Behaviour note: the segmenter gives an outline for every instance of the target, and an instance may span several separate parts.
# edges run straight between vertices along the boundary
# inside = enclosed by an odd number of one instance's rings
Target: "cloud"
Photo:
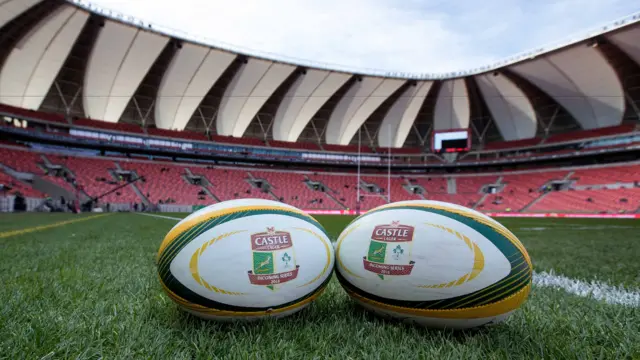
[[[156,0],[93,0],[92,2],[154,23],[209,37],[218,43],[224,43],[272,54],[277,57],[294,58],[359,68],[421,73],[446,72],[474,68],[525,51],[563,39],[572,34],[590,29],[640,9],[640,3],[624,0],[536,0],[487,0],[482,2],[471,0],[280,0],[182,0],[178,1]]]

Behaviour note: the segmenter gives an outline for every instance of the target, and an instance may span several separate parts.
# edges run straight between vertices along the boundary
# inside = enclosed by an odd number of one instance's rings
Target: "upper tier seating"
[[[489,143],[485,145],[484,150],[500,150],[520,148],[529,147],[537,145],[541,142],[541,138],[531,138],[529,139],[516,140],[508,141],[498,141]]]
[[[191,140],[200,141],[208,141],[208,140],[205,134],[191,131],[178,131],[170,130],[155,128],[147,128],[147,133],[152,136],[158,136],[179,139]]]
[[[566,133],[554,135],[551,136],[545,140],[545,144],[564,142],[574,140],[586,139],[591,138],[614,135],[622,134],[634,131],[636,125],[630,124],[622,125],[602,128],[598,129],[577,131]]]
[[[356,153],[358,152],[358,146],[356,145],[340,145],[326,144],[322,146],[326,151]],[[368,146],[364,145],[360,145],[360,152],[363,153],[373,153],[373,149],[372,149]]]
[[[73,124],[77,126],[82,126],[96,128],[106,130],[111,130],[116,131],[133,133],[140,134],[144,133],[143,129],[138,125],[122,123],[112,123],[104,121],[95,120],[80,118],[73,120]]]
[[[21,116],[27,118],[32,118],[52,122],[68,124],[63,114],[54,114],[24,109],[11,106],[10,105],[0,104],[0,111],[2,111],[17,116]]]
[[[244,145],[259,146],[266,146],[265,141],[260,139],[254,138],[239,138],[231,136],[213,135],[212,134],[211,138],[214,142],[230,144]]]
[[[284,141],[270,140],[268,144],[272,147],[279,148],[295,149],[306,150],[322,150],[318,144],[309,142],[292,142]]]
[[[391,152],[392,155],[401,154],[420,154],[425,152],[424,148],[420,147],[408,147],[404,148],[392,148],[390,152]],[[389,150],[388,148],[378,148],[377,153],[382,154],[386,154],[390,151]]]

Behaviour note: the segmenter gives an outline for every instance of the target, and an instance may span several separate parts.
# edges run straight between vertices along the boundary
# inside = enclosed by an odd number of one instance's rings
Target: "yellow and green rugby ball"
[[[458,205],[434,201],[404,201],[378,207],[355,219],[341,234],[336,245],[336,274],[341,284],[350,296],[364,307],[381,315],[397,318],[431,327],[461,329],[470,328],[503,321],[526,300],[531,289],[532,265],[528,253],[520,241],[507,228],[484,214]]]
[[[323,291],[331,277],[334,264],[334,249],[322,226],[313,218],[295,207],[278,202],[259,199],[242,199],[218,203],[195,212],[178,223],[166,236],[159,249],[157,261],[158,274],[163,288],[169,297],[181,308],[199,317],[217,320],[248,320],[269,317],[282,317],[296,312],[307,306]]]

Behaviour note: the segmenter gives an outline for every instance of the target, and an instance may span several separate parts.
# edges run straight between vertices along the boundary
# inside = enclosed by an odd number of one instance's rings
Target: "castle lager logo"
[[[403,225],[398,221],[392,221],[391,224],[375,226],[371,236],[371,240],[368,253],[363,259],[364,269],[377,274],[382,280],[387,275],[401,276],[410,274],[415,264],[411,259],[411,247],[415,228],[407,225]]]
[[[249,280],[251,284],[265,286],[271,290],[275,290],[275,285],[281,284],[292,280],[297,277],[300,266],[296,264],[293,248],[292,238],[290,233],[282,231],[276,231],[274,227],[267,227],[267,232],[251,234],[251,246],[253,253],[253,269],[248,271]]]

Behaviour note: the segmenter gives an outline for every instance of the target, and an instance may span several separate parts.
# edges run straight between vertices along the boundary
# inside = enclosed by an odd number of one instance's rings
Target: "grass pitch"
[[[379,359],[422,358],[449,359],[523,358],[574,359],[640,359],[640,309],[635,306],[613,305],[553,288],[535,287],[525,305],[504,324],[467,332],[434,331],[376,318],[353,305],[335,280],[311,307],[292,317],[249,324],[221,324],[205,321],[181,312],[163,293],[156,276],[154,260],[160,241],[176,221],[129,214],[114,214],[56,226],[59,222],[86,218],[91,215],[2,214],[0,221],[0,359],[207,359],[220,358],[285,359]],[[585,281],[596,280],[637,292],[640,287],[640,222],[630,220],[501,219],[523,242],[529,251],[537,271],[553,271],[564,276]],[[331,234],[336,236],[351,219],[347,217],[317,216]],[[38,231],[19,233],[19,229],[48,226]]]

